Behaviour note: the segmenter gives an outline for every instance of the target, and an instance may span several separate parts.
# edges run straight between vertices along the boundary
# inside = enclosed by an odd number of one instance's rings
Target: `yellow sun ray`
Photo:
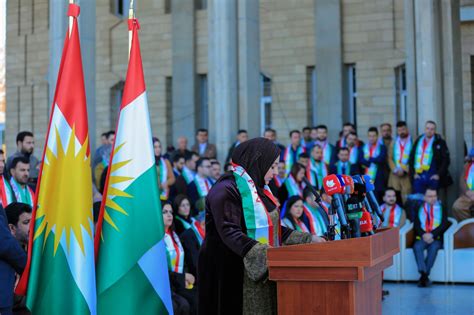
[[[64,147],[60,133],[57,127],[53,129],[56,147],[56,152],[50,147],[46,147],[46,156],[40,186],[40,193],[38,197],[38,207],[36,220],[42,219],[34,234],[35,239],[43,235],[43,249],[50,234],[54,237],[54,255],[64,234],[67,250],[69,251],[71,243],[74,239],[84,254],[84,233],[93,238],[90,224],[93,220],[92,207],[92,186],[90,166],[90,158],[88,154],[88,148],[89,142],[87,137],[76,154],[77,140],[75,136],[75,127],[74,125]]]
[[[114,185],[135,179],[131,177],[119,175],[113,175],[114,173],[122,168],[131,162],[130,158],[129,160],[118,161],[113,163],[110,167],[110,172],[109,176],[105,208],[104,211],[104,220],[109,224],[117,231],[119,231],[118,227],[115,223],[112,218],[112,211],[117,212],[123,215],[127,216],[129,215],[126,210],[121,207],[118,203],[114,201],[114,197],[133,198],[133,196],[129,194],[124,191],[119,189]],[[116,147],[113,152],[114,156],[113,161],[119,152],[125,144],[125,142]]]

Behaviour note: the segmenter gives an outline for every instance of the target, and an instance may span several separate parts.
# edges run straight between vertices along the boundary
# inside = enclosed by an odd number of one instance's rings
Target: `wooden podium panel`
[[[392,264],[393,256],[399,252],[399,235],[398,228],[382,230],[373,236],[360,238],[313,244],[295,245],[268,249],[268,257],[269,275],[270,279],[277,282],[278,298],[278,314],[342,314],[346,315],[357,314],[366,315],[381,314],[382,271]]]

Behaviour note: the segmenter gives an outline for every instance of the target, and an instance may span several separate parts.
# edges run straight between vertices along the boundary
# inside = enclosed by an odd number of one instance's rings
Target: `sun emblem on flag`
[[[34,235],[35,239],[44,233],[43,248],[50,234],[54,237],[54,255],[61,240],[65,234],[67,249],[69,252],[72,234],[84,254],[84,239],[86,235],[92,238],[93,215],[92,208],[92,187],[88,136],[82,145],[77,140],[75,136],[75,126],[73,126],[65,150],[63,146],[60,133],[56,127],[50,132],[54,132],[56,147],[56,154],[49,145],[46,149],[39,190],[36,220],[39,224]],[[80,146],[77,153],[76,146]]]
[[[135,179],[133,177],[113,175],[115,172],[131,162],[131,159],[128,160],[126,160],[113,163],[110,170],[109,177],[107,192],[106,201],[106,206],[104,210],[104,220],[109,224],[116,230],[119,231],[119,229],[112,219],[110,215],[109,210],[113,210],[122,214],[128,216],[128,214],[119,204],[115,202],[113,197],[133,198],[132,196],[124,191],[115,187],[113,185],[128,181]],[[113,156],[115,157],[117,153],[124,146],[125,142],[114,149]]]

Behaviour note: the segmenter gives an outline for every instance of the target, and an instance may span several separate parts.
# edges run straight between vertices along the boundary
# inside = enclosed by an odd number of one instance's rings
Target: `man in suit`
[[[8,315],[12,314],[12,310],[14,293],[13,294],[16,277],[15,274],[21,274],[25,268],[27,257],[26,253],[12,234],[8,228],[6,215],[4,209],[0,207],[0,314],[4,315]]]
[[[355,175],[360,174],[360,170],[359,169],[358,164],[352,164],[349,160],[349,149],[346,147],[344,147],[339,149],[339,151],[337,155],[338,159],[335,163],[331,165],[330,169],[330,173],[333,174],[337,174],[341,175],[343,174],[352,176]]]
[[[241,129],[240,129],[237,134],[237,137],[236,142],[233,143],[229,149],[228,152],[226,159],[226,163],[229,163],[231,159],[233,153],[236,147],[242,143],[248,140],[248,135],[247,130]]]
[[[196,142],[191,149],[191,151],[197,152],[202,159],[203,157],[211,159],[215,159],[217,157],[217,153],[216,146],[213,144],[208,143],[208,130],[202,128],[197,130],[196,135]]]

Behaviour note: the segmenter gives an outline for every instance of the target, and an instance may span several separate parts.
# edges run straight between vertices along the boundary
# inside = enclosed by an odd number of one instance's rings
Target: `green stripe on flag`
[[[54,233],[49,234],[43,251],[44,232],[35,241],[33,245],[33,253],[30,278],[28,286],[27,307],[36,314],[89,314],[90,310],[72,275],[65,255],[62,246],[60,245],[54,256]],[[40,220],[36,221],[36,226],[40,225]]]
[[[100,297],[98,305],[98,314],[103,315],[112,314],[116,315],[121,314],[127,315],[134,314],[148,314],[147,310],[158,310],[155,314],[163,315],[168,313],[163,303],[145,275],[137,263],[129,272],[110,288],[105,291],[100,293]]]

